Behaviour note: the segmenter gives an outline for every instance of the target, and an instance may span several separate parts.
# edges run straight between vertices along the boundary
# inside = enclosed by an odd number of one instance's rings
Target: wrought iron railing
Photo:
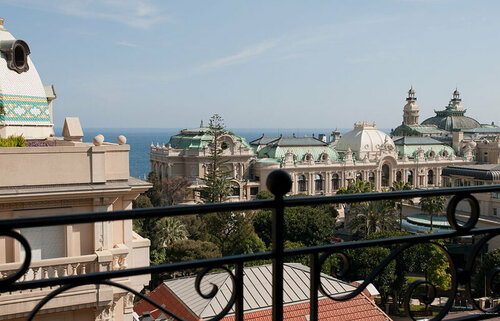
[[[231,297],[222,311],[210,320],[219,320],[229,313],[234,306],[235,320],[243,320],[243,267],[245,262],[260,260],[272,260],[272,320],[283,320],[283,265],[286,258],[301,255],[308,255],[310,259],[310,320],[318,320],[318,291],[332,300],[345,301],[353,298],[362,292],[388,264],[404,251],[418,244],[431,243],[439,247],[448,260],[451,277],[451,286],[447,302],[433,320],[441,320],[450,311],[459,286],[464,287],[469,301],[481,313],[464,317],[461,319],[474,320],[487,319],[500,316],[500,305],[486,310],[475,301],[471,292],[471,276],[474,272],[475,259],[483,246],[494,237],[500,234],[500,227],[476,228],[479,217],[479,203],[472,193],[500,192],[500,185],[488,185],[468,187],[341,195],[316,197],[284,198],[285,194],[289,192],[292,183],[289,175],[280,169],[269,174],[266,187],[275,195],[275,199],[228,203],[195,205],[108,212],[8,219],[0,220],[0,236],[13,238],[21,244],[26,254],[21,266],[17,271],[0,279],[0,294],[38,288],[56,287],[53,291],[38,303],[26,319],[31,320],[43,308],[45,304],[59,294],[82,285],[107,285],[117,287],[130,292],[148,302],[167,315],[179,320],[183,319],[142,294],[124,285],[110,280],[139,275],[197,269],[202,269],[196,278],[195,287],[199,295],[204,298],[213,298],[217,292],[216,286],[210,293],[202,293],[200,282],[211,269],[224,269],[231,278],[233,287]],[[22,277],[29,271],[31,260],[31,251],[29,243],[17,230],[23,228],[100,222],[166,216],[171,217],[194,214],[203,214],[226,211],[240,211],[272,208],[272,251],[252,254],[229,256],[225,257],[136,268],[127,268],[118,270],[35,279],[30,281],[23,281]],[[352,203],[384,200],[407,199],[428,196],[452,196],[447,208],[447,218],[453,230],[449,232],[407,236],[392,238],[339,243],[286,250],[284,248],[284,208],[289,207]],[[322,288],[320,275],[322,265],[327,257],[333,254],[338,254],[348,262],[348,258],[344,255],[345,250],[389,245],[396,246],[391,252],[365,279],[353,292],[343,296],[331,296]],[[432,241],[472,235],[483,235],[468,255],[464,266],[458,267],[446,249]],[[417,287],[424,286],[429,290],[423,299],[425,303],[433,302],[435,294],[434,285],[427,281],[419,280],[410,285],[404,305],[408,316],[415,320],[415,316],[410,309],[410,298]],[[469,202],[471,210],[469,220],[464,224],[457,223],[456,210],[458,203],[464,200]],[[500,266],[490,271],[486,283],[492,289],[499,291],[500,285],[496,278],[500,271]]]

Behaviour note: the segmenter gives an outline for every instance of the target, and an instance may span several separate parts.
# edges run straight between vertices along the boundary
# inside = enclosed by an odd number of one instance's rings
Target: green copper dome
[[[466,116],[465,115],[466,110],[457,109],[455,105],[451,101],[448,106],[446,106],[445,110],[439,111],[435,111],[436,116],[427,119],[422,122],[422,125],[435,125],[439,128],[448,131],[461,130],[477,128],[481,127],[480,123],[474,119]]]
[[[206,127],[201,127],[199,128],[191,129],[187,129],[181,130],[179,134],[172,136],[168,144],[175,149],[185,149],[183,150],[194,149],[201,150],[212,143],[213,137],[210,133],[210,129]],[[244,148],[249,149],[251,148],[244,137],[236,135],[231,132],[226,132],[230,136],[243,146]]]

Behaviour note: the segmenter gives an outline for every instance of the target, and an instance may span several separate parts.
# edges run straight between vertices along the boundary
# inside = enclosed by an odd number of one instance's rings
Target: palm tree
[[[343,187],[339,188],[336,195],[347,194],[353,194],[374,192],[374,185],[368,181],[363,181],[358,179],[353,183],[349,184],[347,188]],[[349,222],[357,217],[350,219],[351,213],[355,213],[359,214],[363,207],[367,206],[367,202],[360,202],[352,204],[353,203],[345,204],[345,209],[349,208],[349,210],[345,212],[345,221],[346,225],[353,225]]]
[[[412,185],[408,182],[398,181],[394,181],[392,187],[389,189],[392,191],[398,191],[409,190],[413,189]],[[403,203],[404,201],[408,201],[408,203],[413,204],[413,201],[410,199],[401,199],[399,200],[395,200],[394,203],[394,207],[398,210],[399,214],[399,219],[400,231],[402,231],[402,219]]]
[[[420,205],[422,210],[430,215],[430,230],[432,233],[433,229],[433,214],[441,215],[445,208],[446,199],[442,196],[433,196],[429,197],[425,197],[421,198]]]
[[[373,201],[365,203],[362,207],[358,207],[359,211],[348,224],[353,234],[356,234],[362,238],[376,232],[385,231],[391,231],[396,229],[397,224],[397,220],[394,215],[394,208],[390,202],[386,201]]]
[[[155,238],[159,243],[163,247],[169,247],[175,242],[180,240],[187,239],[188,233],[186,228],[184,224],[179,220],[174,218],[168,217],[164,217],[157,221],[156,228],[157,234],[156,232]]]

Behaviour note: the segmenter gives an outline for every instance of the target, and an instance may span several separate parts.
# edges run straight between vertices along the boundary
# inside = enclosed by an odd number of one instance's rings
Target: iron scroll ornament
[[[31,248],[28,242],[25,237],[18,232],[12,231],[4,231],[0,232],[0,236],[9,237],[17,240],[21,245],[24,249],[25,256],[22,264],[19,269],[15,272],[3,278],[0,278],[0,288],[4,287],[17,281],[28,271],[31,261],[32,257]]]
[[[372,271],[356,289],[350,293],[342,296],[333,296],[326,291],[320,281],[318,285],[318,290],[325,296],[332,300],[339,301],[347,301],[359,295],[388,265],[393,260],[404,251],[418,244],[431,244],[444,254],[449,265],[449,271],[451,275],[451,285],[448,294],[448,299],[446,303],[437,315],[431,320],[442,320],[448,313],[452,306],[458,290],[458,284],[465,284],[469,299],[474,305],[478,309],[486,313],[496,313],[500,311],[500,306],[488,310],[482,309],[472,297],[470,281],[470,277],[474,260],[481,248],[488,241],[496,235],[490,233],[480,241],[475,247],[467,261],[467,265],[465,269],[461,269],[456,267],[450,254],[444,246],[433,242],[404,243],[400,246],[392,250],[390,254],[379,264]],[[447,205],[447,219],[450,225],[456,231],[463,234],[471,230],[478,222],[480,210],[478,200],[473,196],[466,193],[461,193],[454,196]],[[420,301],[427,306],[431,304],[436,297],[436,287],[430,281],[417,280],[410,285],[406,293],[403,305],[407,316],[413,320],[417,320],[413,310],[411,312],[410,303],[412,295],[420,287],[425,286],[428,290],[426,295],[422,296]],[[319,259],[319,269],[311,269],[311,273],[320,273],[321,267],[325,262],[327,258],[334,254],[339,256],[342,260],[342,266],[341,271],[331,271],[332,276],[340,278],[347,274],[350,267],[349,258],[344,252],[328,252],[322,254]],[[467,222],[463,225],[458,224],[456,217],[456,210],[459,203],[465,199],[470,204],[471,210],[470,216]],[[488,278],[488,283],[490,286],[500,290],[500,282],[494,282],[494,276],[500,275],[500,268],[495,268],[490,274]]]
[[[180,262],[150,266],[91,273],[80,275],[22,282],[15,282],[20,276],[25,274],[32,258],[26,256],[21,269],[1,281],[0,292],[5,292],[53,286],[62,286],[65,290],[86,284],[95,284],[114,285],[108,280],[144,274],[202,268],[220,268],[224,266],[236,266],[233,280],[236,282],[235,299],[228,302],[228,306],[235,305],[236,320],[242,320],[243,281],[242,272],[244,262],[270,259],[283,261],[285,258],[300,255],[309,255],[316,258],[316,264],[313,269],[314,260],[311,260],[311,278],[320,281],[319,254],[343,252],[344,250],[374,246],[398,245],[384,261],[382,267],[414,244],[429,243],[434,240],[467,235],[492,234],[490,238],[500,234],[500,228],[475,228],[480,208],[474,205],[478,202],[469,193],[475,193],[500,191],[500,185],[491,185],[430,190],[418,190],[395,192],[358,194],[296,198],[282,198],[288,189],[280,187],[292,182],[271,182],[270,189],[276,196],[276,200],[261,200],[246,202],[178,206],[172,207],[110,212],[77,214],[59,215],[30,218],[19,218],[0,220],[0,230],[13,231],[22,228],[44,226],[76,224],[162,216],[173,217],[195,213],[202,214],[220,211],[237,211],[270,208],[276,211],[276,218],[282,221],[283,209],[287,207],[345,203],[444,195],[455,195],[448,206],[448,221],[457,222],[455,218],[456,205],[462,200],[469,201],[472,209],[471,217],[465,225],[460,225],[455,231],[423,235],[419,235],[355,242],[348,242],[286,250],[282,247],[277,251],[240,255],[186,262]],[[463,270],[453,267],[451,272],[456,273],[457,283],[467,284],[467,275],[473,265],[468,258],[468,263]],[[16,232],[4,232],[0,235],[14,238],[21,243],[27,255],[31,254],[29,246],[24,238]],[[311,321],[317,320],[317,313],[313,313],[314,304],[311,304]],[[487,312],[479,318],[488,318],[499,314],[491,314]],[[137,295],[134,291],[120,284],[119,287]],[[496,286],[493,277],[496,272],[492,270],[491,285]],[[282,320],[283,315],[276,314],[274,320]],[[274,175],[277,181],[281,180],[285,175]],[[357,290],[364,290],[367,284],[363,283]],[[279,301],[273,296],[273,304],[280,305]],[[215,293],[213,290],[202,295],[211,295]],[[162,308],[146,300],[167,314]],[[478,253],[478,250],[471,253],[471,257]],[[485,243],[489,240],[485,237],[481,242]],[[317,298],[319,284],[315,289]],[[430,291],[427,301],[433,296]],[[278,270],[282,265],[276,263]],[[279,285],[280,280],[273,280]],[[431,286],[422,283],[420,286]],[[46,303],[51,299],[47,297]]]
[[[65,285],[53,291],[42,299],[33,309],[27,317],[27,321],[31,321],[47,303],[58,295],[62,293],[77,287],[87,285],[106,285],[120,288],[135,295],[144,300],[175,320],[183,321],[187,321],[187,320],[166,309],[164,305],[159,304],[145,295],[125,285],[108,280],[94,281],[90,282],[79,282]],[[231,296],[222,310],[210,319],[207,321],[216,321],[220,320],[229,313],[235,302],[237,290],[235,289],[236,285],[235,276],[227,267],[222,266],[218,268],[228,273],[231,280],[232,286]],[[212,290],[208,293],[203,293],[201,290],[201,282],[208,272],[214,268],[205,268],[197,274],[195,282],[195,288],[197,293],[204,299],[210,299],[216,296],[219,290],[220,290],[218,286],[212,283]]]

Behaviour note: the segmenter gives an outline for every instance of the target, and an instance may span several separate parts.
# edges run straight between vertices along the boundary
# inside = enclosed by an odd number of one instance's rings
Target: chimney
[[[0,26],[4,24],[4,18],[1,18],[0,16]]]

